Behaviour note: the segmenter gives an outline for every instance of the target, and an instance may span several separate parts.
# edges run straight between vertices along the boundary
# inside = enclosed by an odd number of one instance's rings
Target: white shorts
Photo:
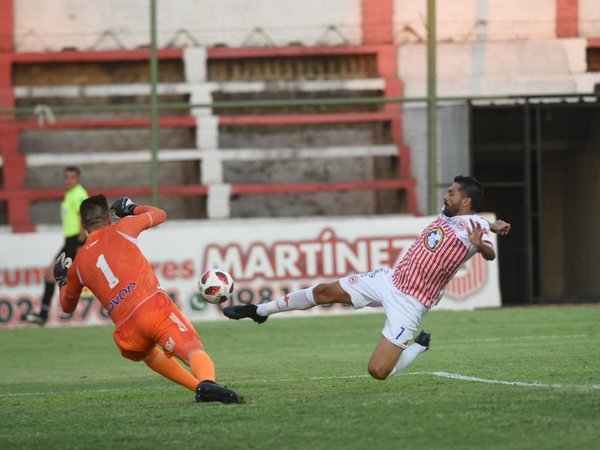
[[[339,280],[342,289],[349,294],[355,309],[359,309],[368,306],[383,306],[387,319],[381,334],[393,344],[405,349],[429,309],[415,298],[399,291],[394,285],[392,279],[392,268],[382,268],[370,272],[348,276]]]

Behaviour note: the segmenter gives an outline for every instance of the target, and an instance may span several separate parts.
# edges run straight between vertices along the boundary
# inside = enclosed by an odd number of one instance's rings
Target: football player
[[[115,325],[114,339],[123,356],[134,361],[143,360],[148,367],[167,378],[195,392],[196,402],[243,403],[243,398],[235,392],[216,383],[214,363],[205,350],[196,330],[159,285],[158,280],[151,266],[138,247],[137,238],[141,232],[164,222],[168,216],[164,210],[150,206],[137,205],[126,197],[119,199],[109,208],[106,198],[102,195],[87,198],[81,205],[80,212],[83,226],[88,233],[86,242],[72,262],[63,253],[56,263],[54,274],[60,289],[60,300],[64,313],[71,313],[76,309],[82,289],[86,286],[102,304]],[[174,355],[190,367],[191,373],[175,360]],[[121,220],[113,225],[110,210]]]

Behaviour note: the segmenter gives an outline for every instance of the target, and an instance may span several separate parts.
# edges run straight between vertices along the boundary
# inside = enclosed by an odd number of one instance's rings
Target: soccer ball
[[[218,304],[225,302],[231,299],[234,288],[234,284],[233,279],[229,273],[220,269],[212,269],[205,272],[198,283],[198,288],[203,298],[209,303]]]

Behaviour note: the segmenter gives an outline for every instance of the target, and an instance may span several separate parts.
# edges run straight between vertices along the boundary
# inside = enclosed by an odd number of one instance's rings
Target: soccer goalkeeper
[[[110,207],[116,216],[123,219],[113,225],[108,204],[103,194],[86,199],[81,205],[80,212],[83,226],[89,234],[85,245],[81,248],[73,262],[63,254],[58,260],[54,268],[54,274],[60,289],[60,300],[64,313],[71,313],[76,309],[82,289],[87,286],[104,307],[115,325],[114,339],[124,357],[134,361],[143,360],[148,367],[169,379],[195,392],[197,402],[243,403],[243,398],[233,391],[216,383],[214,362],[205,351],[199,335],[164,291],[159,287],[158,280],[150,264],[137,246],[137,237],[141,232],[164,222],[167,216],[165,211],[151,206],[136,205],[127,197],[119,199]],[[175,356],[192,368],[190,373],[171,356]]]
[[[266,303],[230,306],[223,309],[224,314],[231,319],[250,318],[258,323],[263,323],[272,314],[293,310],[305,310],[321,304],[340,303],[352,305],[357,309],[367,306],[383,306],[387,318],[380,340],[371,356],[368,366],[369,374],[374,378],[383,380],[401,372],[418,356],[429,348],[430,334],[423,331],[408,345],[426,313],[440,301],[446,286],[462,265],[476,253],[480,253],[485,260],[493,260],[496,256],[493,244],[489,237],[490,230],[504,236],[510,231],[510,224],[500,220],[490,224],[477,214],[483,198],[483,187],[474,177],[457,176],[443,198],[443,213],[424,230],[419,238],[414,242],[396,267],[379,269],[366,273],[346,277],[334,282],[296,291]]]

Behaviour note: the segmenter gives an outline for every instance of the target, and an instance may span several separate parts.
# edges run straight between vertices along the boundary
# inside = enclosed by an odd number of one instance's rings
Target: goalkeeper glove
[[[133,209],[137,206],[129,197],[123,197],[113,203],[110,209],[114,212],[115,216],[122,218],[130,215],[134,215]]]
[[[67,276],[68,268],[72,265],[72,260],[70,257],[66,257],[65,252],[62,252],[57,259],[53,269],[53,273],[54,277],[60,288],[62,288],[67,282]]]

